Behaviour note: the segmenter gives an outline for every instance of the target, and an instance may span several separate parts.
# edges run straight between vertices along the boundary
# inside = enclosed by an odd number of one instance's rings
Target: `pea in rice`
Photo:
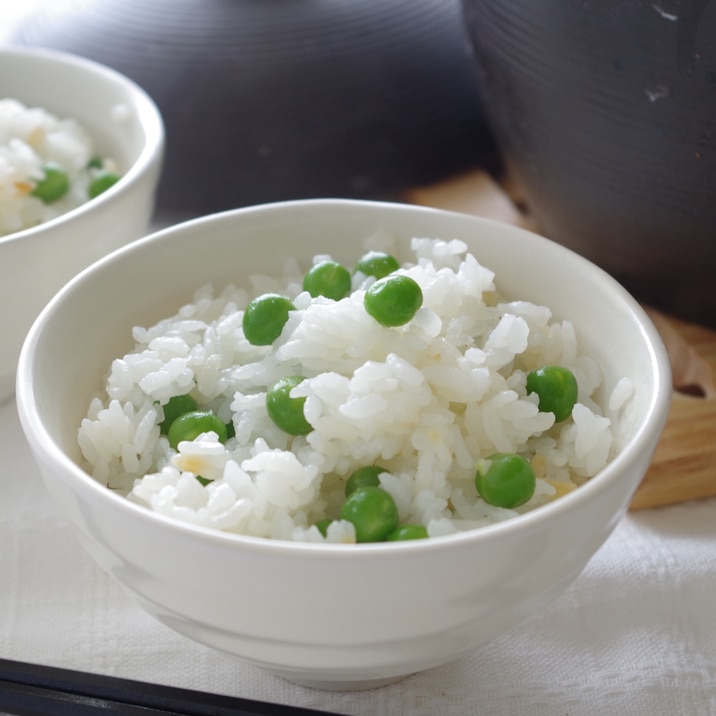
[[[114,160],[96,156],[93,142],[87,131],[75,119],[59,118],[42,108],[26,106],[13,98],[0,99],[0,237],[37,226],[80,206],[120,179]]]
[[[304,268],[289,259],[280,277],[254,276],[250,286],[204,287],[177,314],[151,327],[134,329],[135,350],[113,362],[102,394],[93,400],[77,434],[87,469],[99,482],[156,512],[203,527],[273,539],[351,543],[356,540],[354,524],[340,518],[348,476],[358,468],[378,464],[386,471],[379,476],[380,486],[394,498],[401,524],[423,525],[431,537],[482,527],[523,513],[565,495],[603,468],[613,456],[612,423],[594,397],[603,379],[599,365],[580,349],[572,323],[553,320],[550,308],[499,296],[492,271],[480,264],[463,242],[416,238],[411,241],[411,256],[396,272],[411,277],[422,288],[423,304],[409,323],[396,327],[383,327],[366,312],[362,299],[375,278],[353,273],[351,294],[337,301],[302,291]],[[529,461],[536,477],[534,495],[513,510],[488,504],[475,491],[476,464],[493,453],[517,453]],[[166,403],[174,396],[190,394],[202,410],[210,410],[234,432],[223,444],[212,430],[173,448],[160,430]],[[537,395],[526,390],[527,373],[550,363],[568,368],[578,380],[578,399],[568,419],[556,424],[553,413],[539,412]],[[251,298],[271,291],[289,297],[294,307],[278,338],[269,346],[250,345],[242,329],[243,313]],[[266,411],[266,391],[287,374],[306,377],[290,395],[305,398],[304,415],[313,430],[304,435],[290,435],[278,428]],[[618,409],[628,400],[631,387],[625,378],[611,404]],[[366,241],[366,249],[392,249],[389,237],[377,236]],[[325,537],[315,523],[330,519]],[[314,264],[331,258],[317,255]]]

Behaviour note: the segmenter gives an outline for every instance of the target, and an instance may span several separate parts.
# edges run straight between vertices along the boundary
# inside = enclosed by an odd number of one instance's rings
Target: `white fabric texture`
[[[665,716],[716,714],[716,500],[707,500],[627,515],[578,579],[543,612],[458,661],[380,689],[358,692],[326,692],[301,687],[185,639],[147,616],[88,557],[45,493],[20,427],[13,399],[0,406],[0,658],[43,664],[348,715],[463,716],[470,714],[528,714],[532,716],[584,716],[608,713]]]

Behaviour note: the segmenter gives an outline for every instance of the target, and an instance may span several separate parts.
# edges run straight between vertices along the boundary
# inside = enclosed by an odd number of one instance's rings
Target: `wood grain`
[[[673,373],[674,391],[669,416],[650,467],[632,500],[631,509],[636,510],[667,505],[694,499],[716,496],[716,331],[689,324],[650,310],[651,316],[668,349]]]
[[[674,379],[674,391],[669,416],[651,464],[630,505],[631,510],[654,508],[691,500],[716,496],[716,331],[686,323],[647,308],[668,349]],[[487,172],[478,169],[432,186],[415,188],[406,192],[402,198],[407,202],[482,216],[536,230],[534,222],[521,205],[516,187],[511,183],[499,183]]]

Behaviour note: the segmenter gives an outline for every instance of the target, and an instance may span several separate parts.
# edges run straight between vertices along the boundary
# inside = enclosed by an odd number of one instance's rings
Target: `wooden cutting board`
[[[650,467],[633,498],[629,509],[636,510],[669,505],[690,500],[716,496],[716,331],[681,321],[647,308],[668,349],[673,374],[674,391],[669,415]],[[536,226],[521,202],[514,187],[507,182],[498,184],[486,171],[476,170],[435,185],[411,189],[402,197],[406,202],[478,215],[503,221],[534,230]]]
[[[661,506],[693,499],[716,496],[716,331],[689,324],[650,310],[651,316],[666,345],[672,366],[674,390],[669,416],[650,467],[633,498],[631,505],[632,510]]]

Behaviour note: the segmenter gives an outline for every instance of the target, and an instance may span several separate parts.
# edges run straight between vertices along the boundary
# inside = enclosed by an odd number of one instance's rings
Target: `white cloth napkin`
[[[373,691],[339,693],[303,688],[197,644],[173,632],[142,612],[88,557],[46,495],[22,434],[13,399],[0,406],[0,658],[38,663],[265,701],[307,707],[346,715],[465,716],[471,714],[528,714],[532,716],[584,716],[595,714],[667,716],[716,714],[716,499],[628,515],[578,579],[542,613],[458,661]]]

